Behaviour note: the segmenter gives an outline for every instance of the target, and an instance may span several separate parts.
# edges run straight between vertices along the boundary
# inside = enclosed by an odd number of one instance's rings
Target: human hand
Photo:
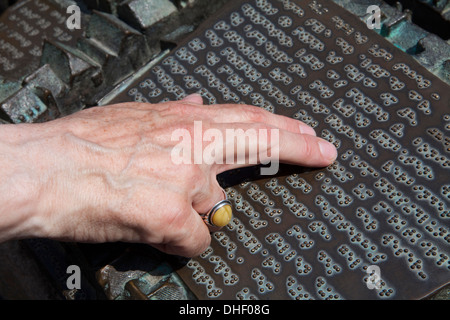
[[[127,103],[87,109],[72,115],[42,124],[4,125],[0,127],[3,136],[8,138],[9,143],[0,145],[1,153],[12,155],[2,160],[3,167],[16,169],[11,171],[0,169],[4,181],[0,187],[0,192],[10,191],[10,205],[0,211],[0,216],[9,215],[0,229],[0,240],[27,237],[43,237],[65,241],[88,242],[112,242],[117,241],[147,243],[167,253],[190,257],[201,254],[211,242],[210,231],[198,213],[206,213],[225,196],[216,178],[219,173],[251,164],[231,163],[224,161],[215,161],[211,164],[203,163],[174,163],[173,148],[180,142],[172,140],[174,131],[181,129],[194,134],[194,121],[201,121],[203,132],[212,128],[224,133],[228,129],[278,130],[280,140],[259,146],[269,152],[279,148],[279,161],[298,165],[320,167],[330,165],[336,159],[336,149],[332,144],[316,136],[312,128],[296,120],[274,114],[253,106],[235,105],[205,106],[199,95],[192,95],[181,101],[156,104]],[[252,148],[246,148],[246,159],[252,158]],[[235,151],[224,150],[223,157]]]

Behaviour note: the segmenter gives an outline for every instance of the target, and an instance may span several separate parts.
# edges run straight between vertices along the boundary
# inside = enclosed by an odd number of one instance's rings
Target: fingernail
[[[320,151],[323,157],[327,160],[331,162],[333,162],[337,157],[337,150],[335,146],[331,143],[327,141],[323,140],[319,140],[319,145]]]
[[[316,134],[315,130],[311,127],[307,125],[303,124],[301,124],[300,123],[299,128],[301,134],[306,134],[316,136]]]

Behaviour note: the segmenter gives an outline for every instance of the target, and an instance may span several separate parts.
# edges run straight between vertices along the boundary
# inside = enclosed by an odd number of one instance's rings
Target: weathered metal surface
[[[117,9],[119,17],[130,25],[140,29],[148,29],[153,25],[163,20],[176,13],[177,9],[173,3],[168,0],[156,0],[152,1],[138,0],[130,0],[120,3]]]
[[[180,266],[184,259],[178,261],[150,247],[136,246],[127,249],[118,257],[97,271],[96,277],[98,282],[105,292],[106,297],[111,300],[180,300],[193,299],[193,295],[174,271],[176,265]]]
[[[23,0],[8,8],[0,18],[0,105],[14,95],[18,96],[24,92],[31,94],[25,99],[30,103],[35,100],[36,86],[27,87],[27,78],[39,75],[40,87],[51,92],[61,115],[67,115],[93,105],[116,85],[154,59],[161,51],[161,41],[174,41],[193,30],[207,12],[216,9],[225,0],[218,0],[211,4],[204,0],[191,2],[180,5],[179,11],[171,1],[128,1],[124,2],[110,1],[98,1],[86,3],[86,7],[82,6],[80,29],[69,29],[66,24],[70,16],[67,12],[68,5],[83,5],[69,0],[47,0],[31,1]],[[16,101],[10,101],[10,106],[3,105],[3,111],[0,116],[9,122],[34,121],[38,119],[22,113],[37,106],[30,104],[15,110],[10,107],[19,106]],[[61,81],[65,88],[54,93],[55,85],[60,86]],[[159,10],[141,10],[150,4]],[[90,13],[86,8],[94,9]],[[52,79],[51,83],[44,78]]]
[[[77,40],[82,35],[82,30],[75,29],[70,31],[66,26],[66,21],[68,17],[65,11],[48,1],[40,0],[33,1],[20,1],[3,13],[0,19],[0,45],[1,49],[0,54],[1,58],[0,69],[0,74],[7,79],[20,80],[26,75],[36,70],[39,66],[43,45],[44,39],[61,42],[70,45],[75,45]]]
[[[227,228],[213,234],[211,247],[199,257],[192,260],[178,273],[200,299],[413,299],[427,296],[450,281],[449,181],[450,87],[431,74],[408,55],[394,47],[345,10],[327,1],[254,0],[250,1],[235,1],[201,28],[112,102],[135,101],[155,103],[179,99],[191,93],[200,92],[208,104],[231,103],[247,103],[310,123],[322,137],[335,143],[340,153],[337,161],[326,169],[307,169],[285,165],[276,177],[257,176],[257,170],[247,169],[224,174],[220,178],[234,204],[235,218]],[[371,289],[371,266],[379,266],[381,273],[380,289]]]

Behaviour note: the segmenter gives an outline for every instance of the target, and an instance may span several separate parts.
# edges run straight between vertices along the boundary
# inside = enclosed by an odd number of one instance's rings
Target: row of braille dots
[[[281,216],[283,212],[282,209],[274,208],[275,201],[270,200],[267,194],[259,189],[259,188],[256,184],[252,184],[247,190],[247,194],[255,201],[257,201],[264,205],[264,212],[271,218],[272,218],[275,223],[279,224],[281,221]],[[261,227],[266,227],[268,222],[264,220],[254,219],[252,218],[249,222],[255,229]],[[259,213],[258,216],[254,215],[255,219],[259,217]]]
[[[375,178],[379,178],[379,174],[378,171],[365,161],[361,159],[359,155],[355,155],[350,159],[353,160],[349,163],[350,167],[359,169],[360,170],[360,174],[362,177],[366,177],[370,175]],[[348,150],[347,152],[343,153],[341,159],[346,160],[350,160],[349,154],[350,155],[354,154],[353,150]]]
[[[240,55],[231,47],[226,47],[220,51],[220,55],[226,57],[227,61],[234,66],[236,70],[243,70],[245,76],[252,82],[254,82],[261,78],[262,74],[261,72],[257,70],[254,66],[247,61]],[[234,70],[232,68],[224,65],[218,69],[219,73],[227,72],[230,76]],[[265,81],[269,81],[266,78]]]
[[[142,92],[140,92],[137,88],[133,88],[128,91],[128,95],[131,97],[133,97],[133,101],[136,102],[147,103],[149,102],[147,98],[146,98]]]
[[[159,87],[158,89],[156,85],[150,78],[149,80],[148,78],[139,83],[139,87],[143,90],[148,90],[147,96],[151,98],[153,98],[157,97],[163,93],[163,92]],[[136,88],[134,88],[129,91],[129,94],[133,96],[136,92],[137,94]],[[135,99],[136,101],[136,96]]]
[[[299,6],[290,0],[277,0],[277,1],[282,3],[285,10],[291,11],[299,17],[303,17],[304,15],[304,10]]]
[[[432,82],[421,75],[404,63],[398,63],[394,65],[393,65],[392,69],[395,70],[401,70],[405,75],[411,79],[415,80],[419,89],[425,89],[431,86]],[[438,100],[438,95],[434,94],[435,95],[431,96]]]
[[[375,194],[374,194],[373,190],[369,189],[364,183],[360,183],[356,187],[352,189],[353,194],[355,194],[359,199],[364,200],[368,199],[373,198]]]
[[[405,125],[401,123],[393,123],[389,128],[390,131],[398,137],[400,138],[404,136]]]
[[[335,195],[336,199],[337,200],[339,205],[344,207],[349,205],[353,202],[353,198],[349,195],[345,193],[345,192],[342,188],[337,185],[330,184],[331,180],[330,178],[326,178],[321,186],[321,190],[327,194],[330,194]]]
[[[183,47],[181,48],[175,52],[175,54],[179,59],[187,62],[191,65],[194,65],[198,60],[196,56],[185,47]]]
[[[316,203],[322,211],[325,218],[329,219],[330,222],[335,225],[338,230],[342,231],[346,231],[349,237],[351,242],[358,244],[361,248],[367,252],[366,256],[374,262],[382,261],[387,258],[385,254],[377,252],[377,248],[365,235],[358,231],[356,227],[341,214],[336,208],[329,206],[329,203],[325,199],[325,198],[320,195],[316,197]]]
[[[427,134],[428,134],[434,139],[438,142],[442,144],[445,148],[446,153],[447,152],[450,152],[450,137],[445,135],[442,131],[436,128],[430,128],[426,130]],[[447,118],[447,121],[450,121],[450,116],[448,115],[446,115],[442,118]]]
[[[312,91],[313,89],[317,90],[320,94],[320,97],[325,99],[330,98],[334,95],[334,91],[324,84],[323,83],[321,80],[314,80],[314,81],[310,83],[309,87]]]
[[[332,237],[328,230],[325,224],[321,221],[314,221],[309,224],[308,223],[308,228],[311,232],[316,233],[317,233],[326,241],[330,241]]]
[[[224,44],[224,40],[217,35],[217,33],[210,29],[209,29],[205,32],[205,36],[209,41],[210,45],[213,47],[219,47]]]
[[[188,267],[195,270],[196,271],[192,274],[192,278],[196,281],[197,284],[202,284],[206,286],[207,293],[208,297],[214,298],[219,296],[223,293],[222,289],[215,286],[215,283],[213,279],[206,273],[204,269],[200,264],[200,263],[194,260],[192,260],[188,262],[187,267]]]
[[[386,50],[387,49],[381,48],[378,44],[374,43],[376,44],[372,44],[368,51],[372,56],[377,57],[382,57],[385,61],[389,61],[393,59],[393,54]]]
[[[443,226],[439,226],[435,220],[431,220],[425,227],[425,230],[434,237],[443,239],[445,241],[450,244],[450,232]],[[411,244],[415,244],[418,240],[422,238],[422,234],[414,228],[409,228],[402,231],[402,236],[408,240]],[[388,223],[395,225],[395,229],[399,230],[406,226],[406,221],[401,219],[398,215],[393,215],[388,219]]]
[[[270,256],[265,259],[264,259],[262,263],[261,262],[262,267],[267,268],[272,270],[274,274],[279,274],[281,271],[281,263],[277,261],[276,260],[273,256]]]
[[[226,249],[228,259],[233,260],[236,258],[237,244],[230,240],[229,236],[224,232],[220,231],[217,231],[212,234],[213,238],[223,247]],[[239,264],[243,263],[243,258],[238,257],[235,261]],[[202,255],[202,257],[206,257],[206,255]]]
[[[267,15],[269,16],[277,14],[279,11],[277,8],[273,7],[272,3],[270,1],[266,0],[255,0],[256,6],[261,10]]]
[[[413,109],[409,107],[405,107],[405,108],[400,109],[397,111],[397,115],[407,120],[411,126],[416,126],[418,123],[418,118],[416,113]]]
[[[237,238],[244,246],[244,247],[248,249],[251,254],[254,254],[258,252],[262,247],[262,245],[258,240],[250,231],[246,229],[242,223],[235,216],[227,227],[230,231],[231,231],[235,230],[237,234]]]
[[[339,98],[332,103],[332,107],[334,108],[345,117],[348,118],[354,115],[354,119],[356,123],[357,127],[362,128],[367,127],[371,124],[371,120],[365,116],[360,112],[356,112],[356,107],[350,104],[345,104],[345,103],[343,98]]]
[[[182,65],[180,63],[175,57],[171,56],[170,56],[163,61],[162,64],[167,66],[170,68],[170,72],[173,74],[176,74],[187,75],[187,69]]]
[[[408,249],[408,248],[401,245],[399,239],[393,235],[387,234],[388,235],[383,235],[382,240],[382,244],[385,246],[390,246],[393,251],[394,255],[398,257],[403,256],[407,259],[408,264],[411,271],[415,272],[418,277],[423,280],[427,279],[428,275],[422,270],[422,264],[423,264],[422,260],[416,258],[413,252]]]
[[[265,186],[271,190],[274,195],[283,197],[284,203],[289,209],[292,212],[299,218],[305,218],[312,219],[314,216],[314,214],[308,210],[308,208],[302,203],[297,201],[294,195],[287,190],[285,186],[278,184],[278,179],[274,178],[267,182]],[[275,214],[275,212],[271,211],[270,214]]]
[[[297,174],[293,174],[286,177],[286,182],[294,188],[302,190],[303,193],[307,194],[311,192],[312,190],[312,186],[301,177]]]
[[[389,206],[386,202],[382,201],[379,201],[374,207],[373,205],[373,210],[375,213],[384,212],[389,215],[387,221],[396,231],[400,231],[401,229],[407,225],[407,224],[406,220],[402,219],[398,214],[393,213],[394,211],[391,206]]]
[[[386,281],[381,278],[379,283],[380,289],[377,289],[377,293],[380,298],[390,298],[395,295],[395,290],[386,283]],[[363,271],[367,274],[363,279],[364,283],[368,283],[370,278],[371,277],[375,274],[371,274],[367,273],[368,265],[366,265],[362,267]]]
[[[335,81],[333,85],[336,88],[340,88],[346,86],[348,83],[348,81],[344,79],[340,79],[341,75],[336,71],[332,69],[329,69],[326,74],[328,79],[332,80],[336,80]],[[334,64],[338,62],[340,57],[335,56],[335,52],[331,51],[327,57],[327,62]]]
[[[418,158],[414,156],[409,156],[408,154],[408,150],[404,149],[402,149],[402,151],[398,158],[399,161],[408,166],[411,166],[415,171],[416,175],[423,177],[430,180],[434,179],[434,173],[431,167],[430,167],[426,165]]]
[[[221,93],[224,100],[233,102],[237,104],[240,100],[239,96],[233,91],[214,73],[208,68],[204,65],[200,65],[194,69],[194,73],[202,75],[207,81],[209,87],[214,88]]]
[[[425,226],[425,230],[435,237],[437,238],[441,238],[442,239],[449,244],[450,244],[450,233],[448,229],[444,226],[439,226],[438,228],[438,224],[436,220],[432,220]]]
[[[378,225],[378,221],[365,209],[360,207],[358,207],[356,211],[356,217],[360,218],[363,221],[365,229],[368,231],[373,231],[377,230]]]
[[[397,78],[391,76],[390,72],[385,69],[378,64],[373,63],[372,59],[368,58],[363,54],[361,54],[357,57],[361,60],[360,65],[360,66],[376,78],[378,79],[385,78],[389,78],[390,83],[391,87],[394,91],[396,91],[404,87],[406,85]]]
[[[331,114],[325,118],[325,123],[327,124],[337,132],[344,135],[352,141],[353,141],[354,145],[357,149],[361,149],[365,145],[367,144],[367,140],[361,134],[357,133],[358,131],[353,128],[349,125],[346,125],[343,119],[342,119],[336,114]]]
[[[418,102],[417,106],[416,104],[417,109],[421,110],[425,115],[427,115],[431,114],[431,103],[430,101],[423,98],[423,96],[416,91],[415,90],[411,90],[408,92],[408,96],[410,100]]]
[[[308,263],[306,262],[302,256],[298,256],[295,261],[296,262],[295,266],[296,265],[297,274],[301,276],[303,276],[307,275],[312,272],[312,266]]]
[[[296,250],[292,250],[290,245],[280,234],[276,233],[269,233],[265,238],[265,239],[268,244],[272,244],[276,246],[277,250],[277,253],[283,257],[285,261],[289,261],[293,259],[297,254]]]
[[[240,291],[236,293],[236,298],[239,300],[257,300],[257,296],[251,293],[251,291],[246,287],[245,287],[240,290]]]
[[[388,149],[396,152],[400,150],[402,145],[394,138],[387,132],[381,129],[375,129],[370,132],[370,137],[375,140],[376,140],[379,145],[386,149]]]
[[[348,267],[351,269],[354,269],[359,266],[362,262],[361,258],[357,256],[353,250],[351,250],[351,248],[344,244],[342,244],[337,250],[339,254],[344,256],[346,258]]]
[[[261,220],[259,212],[247,201],[243,200],[242,195],[238,194],[236,190],[233,189],[232,193],[233,195],[228,198],[234,200],[235,204],[235,209],[239,211],[244,212],[246,216],[250,218],[249,222],[251,226],[255,229],[266,227],[268,224],[266,220]],[[270,215],[268,216],[274,217],[268,211],[276,212],[276,209],[273,209],[273,202],[269,206],[266,201],[267,197],[262,196],[260,192],[259,197],[262,197],[264,199],[258,199],[258,193],[253,194],[251,186],[248,190],[249,195],[256,201],[260,200],[266,206],[264,211]],[[275,222],[278,222],[279,217],[275,217]]]
[[[256,268],[254,268],[251,273],[251,277],[257,284],[259,293],[263,294],[274,290],[274,286],[272,282],[270,282],[260,269]]]
[[[443,155],[436,149],[432,147],[431,147],[429,143],[423,142],[422,138],[419,137],[413,140],[413,144],[416,148],[417,152],[418,152],[423,155],[426,159],[435,162],[444,168],[449,168],[450,166],[450,159]]]
[[[391,183],[386,179],[385,178],[381,178],[374,183],[374,187],[376,188],[390,200],[395,202],[395,204],[401,206],[399,205],[407,204],[411,201],[410,200],[407,196],[403,196],[403,193],[400,191]]]
[[[301,109],[296,113],[294,114],[293,118],[297,119],[307,124],[313,128],[315,128],[319,125],[319,121],[315,120],[306,110],[302,109]]]
[[[269,76],[276,81],[281,83],[287,86],[288,85],[293,82],[293,78],[286,73],[282,71],[281,70],[279,67],[276,67],[269,72]]]
[[[442,253],[442,252],[438,254],[438,249],[433,243],[426,241],[421,241],[420,246],[425,250],[425,254],[427,257],[431,257],[435,259],[435,262],[439,267],[444,266],[444,268],[446,263],[447,265],[447,269],[450,270],[450,259],[448,255],[449,254]]]
[[[367,96],[361,91],[357,88],[353,87],[346,92],[345,95],[348,98],[352,98],[353,103],[360,107],[369,114],[375,114],[377,121],[384,122],[389,121],[389,113],[385,111],[385,110],[369,97]]]
[[[403,219],[397,214],[394,214],[388,218],[387,221],[389,224],[393,225],[394,229],[398,231],[404,227],[407,223],[407,221]]]
[[[443,119],[446,123],[445,128],[445,130],[450,131],[450,114],[445,114],[443,117]],[[448,149],[447,150],[448,152]]]
[[[432,206],[439,212],[439,216],[443,218],[450,218],[450,211],[445,203],[444,204],[445,201],[441,199],[435,194],[424,186],[422,185],[414,185],[412,189],[416,194],[416,198],[423,201],[426,201]]]
[[[322,299],[331,300],[338,300],[342,299],[341,295],[337,292],[336,292],[332,286],[328,285],[326,280],[322,277],[317,277],[316,280],[316,292],[318,296]]]
[[[320,60],[317,56],[311,53],[305,54],[307,53],[306,49],[302,48],[295,53],[295,57],[300,59],[299,60],[302,62],[309,65],[310,69],[314,71],[318,71],[324,68],[325,67],[325,63]]]
[[[374,88],[378,85],[376,81],[375,81],[370,77],[366,75],[362,72],[355,66],[351,64],[347,64],[344,68],[345,73],[346,71],[347,78],[348,78],[354,82],[362,82],[363,85],[368,88]]]
[[[306,26],[311,27],[311,30],[318,35],[322,35],[326,38],[331,38],[332,36],[332,31],[326,27],[323,23],[318,20],[313,18],[310,18],[306,20],[304,24]]]
[[[382,167],[382,168],[385,172],[390,173],[394,176],[396,181],[400,183],[403,183],[407,185],[411,185],[415,182],[415,178],[411,177],[402,167],[394,165],[394,161],[390,160],[388,160]]]
[[[235,43],[239,51],[252,61],[254,65],[259,66],[263,68],[267,68],[272,65],[272,60],[268,59],[259,51],[255,47],[251,45],[240,35],[235,31],[226,31],[223,36],[231,43]]]
[[[196,52],[202,50],[206,49],[207,47],[207,45],[202,41],[198,38],[195,38],[188,43],[189,48]]]
[[[299,248],[302,249],[309,249],[313,247],[314,245],[314,240],[310,239],[308,234],[302,230],[300,226],[296,225],[295,225],[288,229],[286,233],[287,235],[295,238],[299,243]]]
[[[333,144],[336,148],[337,149],[339,149],[341,145],[341,140],[339,139],[327,129],[323,129],[321,132],[320,137],[329,142]]]
[[[350,181],[354,179],[354,175],[344,166],[339,163],[340,162],[336,160],[335,162],[327,167],[327,170],[331,172],[335,178],[336,178],[342,183]],[[322,176],[319,174],[315,176],[317,181]]]
[[[277,38],[280,45],[288,47],[292,47],[294,43],[293,42],[292,38],[288,36],[285,32],[275,26],[270,19],[270,18],[263,15],[258,12],[249,4],[247,3],[242,6],[242,10],[245,16],[247,16],[255,25],[260,25],[266,29],[269,36]]]
[[[450,244],[450,233],[445,227],[441,226],[438,229],[438,224],[435,220],[431,220],[425,227],[425,231],[426,231],[435,237],[438,238],[438,237]],[[417,204],[413,203],[407,206],[403,206],[402,209],[407,216],[413,214],[416,218],[417,223],[422,224],[429,220],[430,216],[421,208]],[[373,207],[373,212],[378,212],[383,211],[390,214],[394,211],[385,201],[381,201]],[[415,240],[411,239],[411,234],[407,233],[402,236],[408,236],[411,243],[415,243]],[[416,240],[422,236],[418,232],[415,236]]]
[[[304,29],[305,28],[298,26],[292,33],[292,35],[297,36],[298,40],[299,40],[303,43],[309,45],[309,48],[316,51],[320,52],[324,51],[325,47],[325,45],[322,41],[312,34]]]
[[[306,291],[302,285],[298,283],[296,278],[293,276],[288,276],[286,280],[286,288],[289,295],[292,299],[299,300],[309,300],[313,299],[309,292]]]
[[[239,281],[239,276],[235,273],[232,272],[231,269],[226,263],[220,256],[210,256],[209,258],[209,262],[216,265],[217,266],[213,269],[215,274],[220,274],[224,277],[223,281],[225,285],[233,285]]]
[[[337,274],[341,273],[342,269],[340,265],[334,262],[330,255],[324,250],[322,250],[318,252],[317,257],[318,261],[324,265],[327,277],[328,276],[333,276]]]
[[[200,82],[196,80],[193,76],[189,75],[188,76],[184,76],[183,79],[185,82],[185,87],[190,90],[197,89],[201,89],[202,86],[201,86]]]

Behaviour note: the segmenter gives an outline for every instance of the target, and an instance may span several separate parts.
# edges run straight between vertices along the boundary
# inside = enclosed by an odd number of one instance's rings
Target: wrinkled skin
[[[0,136],[4,137],[0,144],[0,194],[4,205],[0,210],[0,241],[31,237],[42,237],[66,241],[89,242],[104,242],[123,241],[149,244],[165,252],[189,257],[196,256],[205,250],[210,243],[210,230],[198,214],[208,212],[213,205],[225,197],[216,179],[217,174],[244,165],[220,163],[206,164],[175,164],[171,158],[171,151],[178,142],[171,139],[173,131],[180,128],[193,132],[194,121],[202,121],[203,129],[214,128],[224,131],[229,128],[279,129],[279,150],[280,162],[316,167],[327,166],[336,159],[336,150],[333,145],[317,137],[313,129],[296,120],[272,114],[254,106],[234,105],[206,106],[199,95],[191,95],[181,101],[156,104],[128,103],[87,109],[72,115],[42,124],[0,125]],[[268,145],[268,150],[275,146]]]

